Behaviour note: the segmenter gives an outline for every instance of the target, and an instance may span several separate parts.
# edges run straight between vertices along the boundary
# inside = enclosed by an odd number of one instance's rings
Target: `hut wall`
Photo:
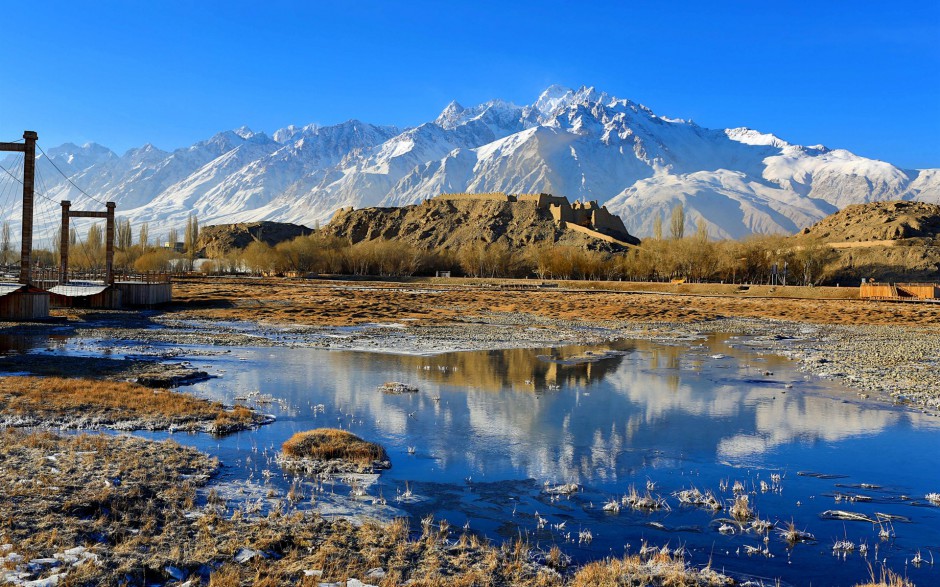
[[[113,287],[110,287],[97,294],[84,296],[69,296],[53,293],[49,294],[52,307],[68,308],[115,309],[122,308],[122,292]]]
[[[126,306],[151,306],[166,303],[172,301],[172,287],[171,283],[146,283],[129,282],[125,283],[118,283],[114,285],[122,294],[122,303]]]
[[[898,292],[894,285],[879,283],[867,283],[861,285],[859,294],[860,298],[894,298],[898,297]]]
[[[898,289],[912,297],[915,297],[921,299],[934,299],[938,297],[938,287],[932,284],[899,284]]]
[[[21,321],[43,319],[49,318],[50,297],[48,293],[42,292],[24,291],[20,292],[14,292],[0,298],[0,320]]]

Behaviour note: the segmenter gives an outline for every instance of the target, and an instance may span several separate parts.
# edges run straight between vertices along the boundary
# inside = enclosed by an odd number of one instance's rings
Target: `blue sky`
[[[706,127],[749,126],[801,144],[822,143],[907,167],[940,167],[940,2],[820,2],[792,3],[724,2],[406,2],[160,1],[3,2],[0,22],[0,140],[17,139],[25,128],[38,130],[43,146],[96,141],[119,152],[149,142],[170,150],[242,125],[269,132],[289,124],[332,123],[355,118],[378,124],[412,125],[431,120],[453,98],[467,106],[495,98],[530,104],[549,84],[586,85],[647,105],[660,115],[692,119]]]

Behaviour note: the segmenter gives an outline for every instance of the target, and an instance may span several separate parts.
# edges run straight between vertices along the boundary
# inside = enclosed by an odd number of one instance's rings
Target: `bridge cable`
[[[70,184],[87,197],[101,205],[106,207],[106,204],[97,198],[92,196],[83,190],[70,179],[54,162],[42,149],[37,143],[37,147],[43,155],[49,162]]]

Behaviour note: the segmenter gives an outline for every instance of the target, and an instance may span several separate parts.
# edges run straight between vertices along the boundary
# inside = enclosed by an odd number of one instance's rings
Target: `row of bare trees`
[[[504,242],[471,242],[455,250],[428,251],[402,241],[372,240],[354,244],[317,232],[272,246],[256,240],[243,250],[226,250],[214,242],[199,252],[199,225],[195,215],[188,219],[180,249],[178,229],[170,229],[165,244],[152,243],[147,223],[138,226],[136,238],[129,220],[117,219],[115,265],[118,270],[155,271],[192,270],[198,255],[204,256],[202,271],[233,273],[246,271],[269,274],[286,273],[306,274],[310,273],[397,276],[429,274],[442,270],[473,277],[537,277],[543,279],[626,280],[649,281],[685,280],[692,282],[759,283],[813,284],[825,280],[824,267],[836,258],[835,251],[819,241],[778,236],[754,236],[739,240],[710,241],[703,222],[699,222],[693,235],[685,237],[685,217],[680,205],[672,213],[669,238],[662,238],[662,219],[654,226],[657,235],[622,253],[608,253],[552,244],[513,250]],[[70,237],[70,265],[76,270],[101,270],[104,265],[103,230],[99,224],[92,224],[82,240],[73,228]],[[17,261],[6,222],[0,231],[0,263],[7,265]],[[50,251],[34,250],[37,262],[53,267],[58,261],[58,241]]]
[[[621,280],[654,281],[683,280],[691,282],[768,283],[775,279],[779,284],[802,285],[817,283],[824,279],[823,270],[835,257],[835,251],[819,241],[778,236],[754,236],[741,240],[711,241],[700,228],[694,235],[663,239],[651,238],[625,252],[608,253],[561,245],[546,245],[513,250],[504,242],[471,242],[455,250],[427,251],[402,241],[374,240],[350,244],[345,240],[316,233],[272,246],[256,241],[241,251],[205,251],[209,261],[203,268],[212,272],[309,273],[397,276],[428,274],[443,270],[471,277],[537,277],[543,279]]]
[[[191,214],[187,220],[182,248],[178,251],[179,233],[174,227],[169,230],[164,243],[151,242],[150,230],[147,222],[137,226],[137,239],[135,243],[133,227],[128,219],[120,218],[115,219],[115,245],[114,268],[120,271],[156,271],[191,270],[199,252],[198,244],[199,226],[197,217]],[[74,271],[100,272],[104,270],[106,253],[104,229],[100,223],[92,223],[83,235],[73,226],[69,232],[69,267]],[[60,235],[57,231],[52,237],[50,247],[35,247],[32,252],[34,261],[39,267],[54,267],[58,265],[61,246]],[[19,254],[11,242],[11,229],[8,222],[4,222],[0,228],[0,265],[7,266],[18,261]]]

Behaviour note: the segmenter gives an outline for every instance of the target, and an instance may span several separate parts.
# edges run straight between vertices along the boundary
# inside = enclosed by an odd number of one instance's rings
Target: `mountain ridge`
[[[708,129],[688,120],[657,115],[648,107],[586,87],[575,90],[551,85],[529,106],[494,100],[466,108],[453,100],[431,121],[409,128],[376,125],[352,119],[335,125],[289,126],[268,134],[244,127],[219,133],[187,147],[165,152],[147,143],[120,156],[95,143],[47,148],[48,157],[78,185],[99,200],[117,201],[118,213],[135,223],[150,222],[152,231],[184,224],[190,212],[213,224],[268,220],[306,224],[326,223],[338,208],[414,205],[444,192],[552,193],[573,200],[595,200],[622,217],[630,233],[642,237],[652,234],[657,215],[667,221],[672,208],[682,203],[691,226],[703,219],[712,238],[738,238],[753,233],[793,233],[848,205],[887,200],[915,200],[940,203],[940,169],[910,170],[821,145],[797,146],[774,134],[747,128]],[[48,199],[70,199],[74,205],[93,205],[41,156],[38,161]]]

